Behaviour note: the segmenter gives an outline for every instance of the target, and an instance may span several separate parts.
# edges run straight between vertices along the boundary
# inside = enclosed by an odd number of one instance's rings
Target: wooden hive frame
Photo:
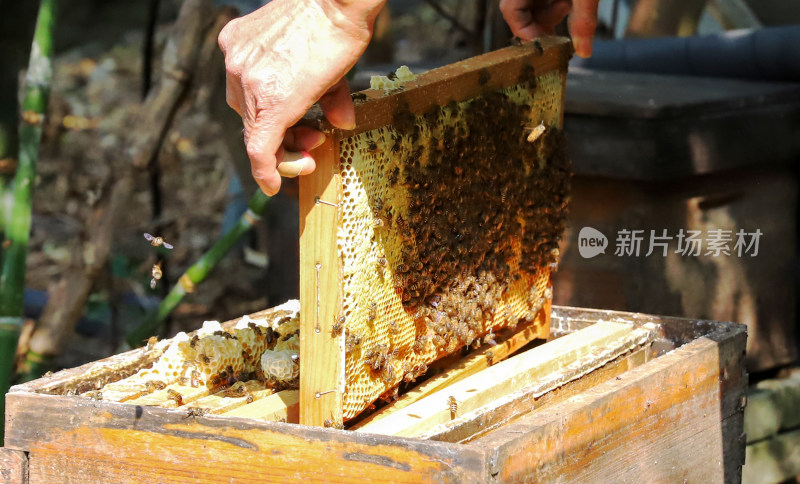
[[[552,107],[556,115],[550,125],[560,127],[563,121],[563,92],[568,61],[572,54],[572,46],[567,38],[548,37],[531,43],[510,47],[431,71],[387,94],[382,90],[365,91],[366,101],[356,104],[356,129],[349,131],[332,129],[321,120],[322,126],[329,134],[326,142],[312,153],[317,162],[316,172],[300,179],[300,298],[303,303],[301,308],[300,359],[303,370],[300,377],[300,422],[306,425],[340,427],[344,420],[343,397],[347,387],[345,339],[346,335],[341,329],[343,295],[343,274],[342,259],[337,247],[337,232],[340,228],[343,183],[341,170],[344,140],[396,122],[398,114],[407,111],[420,116],[432,109],[456,101],[466,100],[518,84],[523,80],[549,73],[560,73],[561,106]],[[535,316],[536,337],[547,337],[549,324],[549,301]]]

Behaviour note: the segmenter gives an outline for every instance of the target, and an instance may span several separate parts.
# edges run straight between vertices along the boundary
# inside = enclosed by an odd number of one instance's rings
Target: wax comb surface
[[[564,227],[571,170],[561,129],[564,79],[569,50],[563,42],[550,39],[550,43],[514,47],[490,54],[515,58],[513,63],[482,62],[480,57],[422,75],[398,92],[367,91],[368,99],[357,107],[357,112],[379,114],[358,124],[364,131],[332,132],[322,163],[331,163],[328,173],[321,169],[317,180],[301,181],[301,275],[302,283],[301,398],[305,371],[314,371],[307,380],[314,388],[312,404],[329,397],[333,403],[330,418],[337,420],[336,407],[341,404],[341,419],[351,418],[400,383],[420,376],[432,361],[473,343],[491,331],[538,318],[542,324],[541,335],[548,334],[542,309],[552,293],[549,289],[550,267],[557,259],[557,244]],[[323,350],[305,355],[303,339],[309,350],[316,344]],[[332,376],[326,381],[321,372],[327,367]],[[324,366],[318,361],[327,354],[329,361]],[[468,88],[442,89],[449,84]],[[336,245],[328,252],[320,244]]]

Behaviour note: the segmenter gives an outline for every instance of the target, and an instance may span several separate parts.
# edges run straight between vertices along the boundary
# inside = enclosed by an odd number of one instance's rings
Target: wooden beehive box
[[[558,243],[566,218],[570,173],[562,129],[566,70],[573,49],[568,38],[546,37],[432,70],[398,85],[364,91],[356,99],[356,128],[348,131],[321,126],[329,132],[326,142],[313,153],[318,164],[315,172],[300,179],[300,239],[301,359],[306,366],[300,381],[301,423],[339,426],[406,381],[425,373],[426,366],[503,328],[533,322],[539,337],[547,337],[551,269],[558,259]]]
[[[347,482],[739,482],[745,441],[742,431],[743,393],[747,380],[743,365],[746,334],[742,325],[554,306],[551,317],[551,336],[554,340],[497,365],[536,354],[572,353],[553,360],[564,368],[552,368],[532,385],[514,388],[514,392],[494,395],[494,400],[443,425],[417,431],[417,438],[324,428],[223,415],[193,416],[184,408],[172,409],[93,400],[84,396],[58,393],[85,393],[128,374],[149,363],[147,348],[142,348],[11,388],[7,398],[4,447],[0,453],[0,475],[5,482],[225,482],[305,480]],[[637,347],[604,361],[600,350],[578,355],[566,341],[580,332],[604,339],[600,326],[644,331],[656,338],[651,346]],[[577,378],[554,380],[550,376],[574,370]],[[284,413],[284,418],[296,421],[298,416]]]

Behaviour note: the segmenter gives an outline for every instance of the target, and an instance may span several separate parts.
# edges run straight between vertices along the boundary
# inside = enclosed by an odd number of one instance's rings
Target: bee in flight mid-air
[[[161,263],[160,261],[152,266],[151,272],[152,278],[150,284],[151,289],[155,289],[158,281],[162,278],[163,273],[162,272]]]
[[[154,236],[148,233],[144,233],[144,238],[149,241],[151,245],[157,247],[162,245],[167,249],[173,249],[173,246],[165,241],[162,237],[158,236]]]

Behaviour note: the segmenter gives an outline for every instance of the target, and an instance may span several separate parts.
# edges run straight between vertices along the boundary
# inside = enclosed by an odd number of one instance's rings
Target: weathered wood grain
[[[485,92],[504,88],[519,83],[520,75],[531,65],[536,75],[559,69],[565,71],[573,52],[570,40],[563,37],[541,37],[534,43],[508,47],[428,71],[418,76],[416,80],[404,83],[402,91],[386,95],[383,90],[365,90],[367,100],[356,105],[356,129],[347,131],[337,131],[345,138],[392,123],[394,113],[402,106],[407,104],[409,111],[420,116],[434,106],[443,106],[452,101],[460,101],[473,98]],[[324,130],[330,130],[331,126],[323,117],[320,110],[312,110],[302,123],[318,127]],[[488,71],[491,75],[485,82],[481,82],[482,71]]]
[[[727,329],[702,337],[625,374],[554,406],[532,413],[469,444],[492,450],[490,473],[499,481],[577,482],[736,482],[740,480],[744,439],[741,433],[742,391],[746,381],[743,366],[745,332],[740,325],[732,325]]]
[[[335,333],[332,328],[341,311],[341,269],[337,254],[337,230],[340,213],[341,183],[339,173],[338,140],[330,136],[325,143],[311,153],[318,164],[314,174],[300,178],[299,208],[300,212],[300,294],[301,305],[300,344],[300,364],[303,369],[300,374],[300,421],[303,425],[324,426],[338,426],[343,423],[342,396],[344,389],[344,360],[345,356],[342,332]],[[318,199],[328,203],[317,203]]]
[[[0,484],[27,484],[28,480],[28,458],[26,452],[0,447]]]
[[[185,411],[103,402],[94,402],[83,398],[19,393],[9,399],[9,411],[14,417],[7,421],[7,444],[10,448],[30,450],[30,482],[224,482],[257,478],[263,482],[284,482],[297,479],[334,482],[383,481],[390,477],[394,482],[480,482],[484,480],[486,465],[482,451],[451,444],[390,437],[379,437],[349,432],[240,418],[206,417],[189,417]],[[35,417],[37,425],[29,425]]]

